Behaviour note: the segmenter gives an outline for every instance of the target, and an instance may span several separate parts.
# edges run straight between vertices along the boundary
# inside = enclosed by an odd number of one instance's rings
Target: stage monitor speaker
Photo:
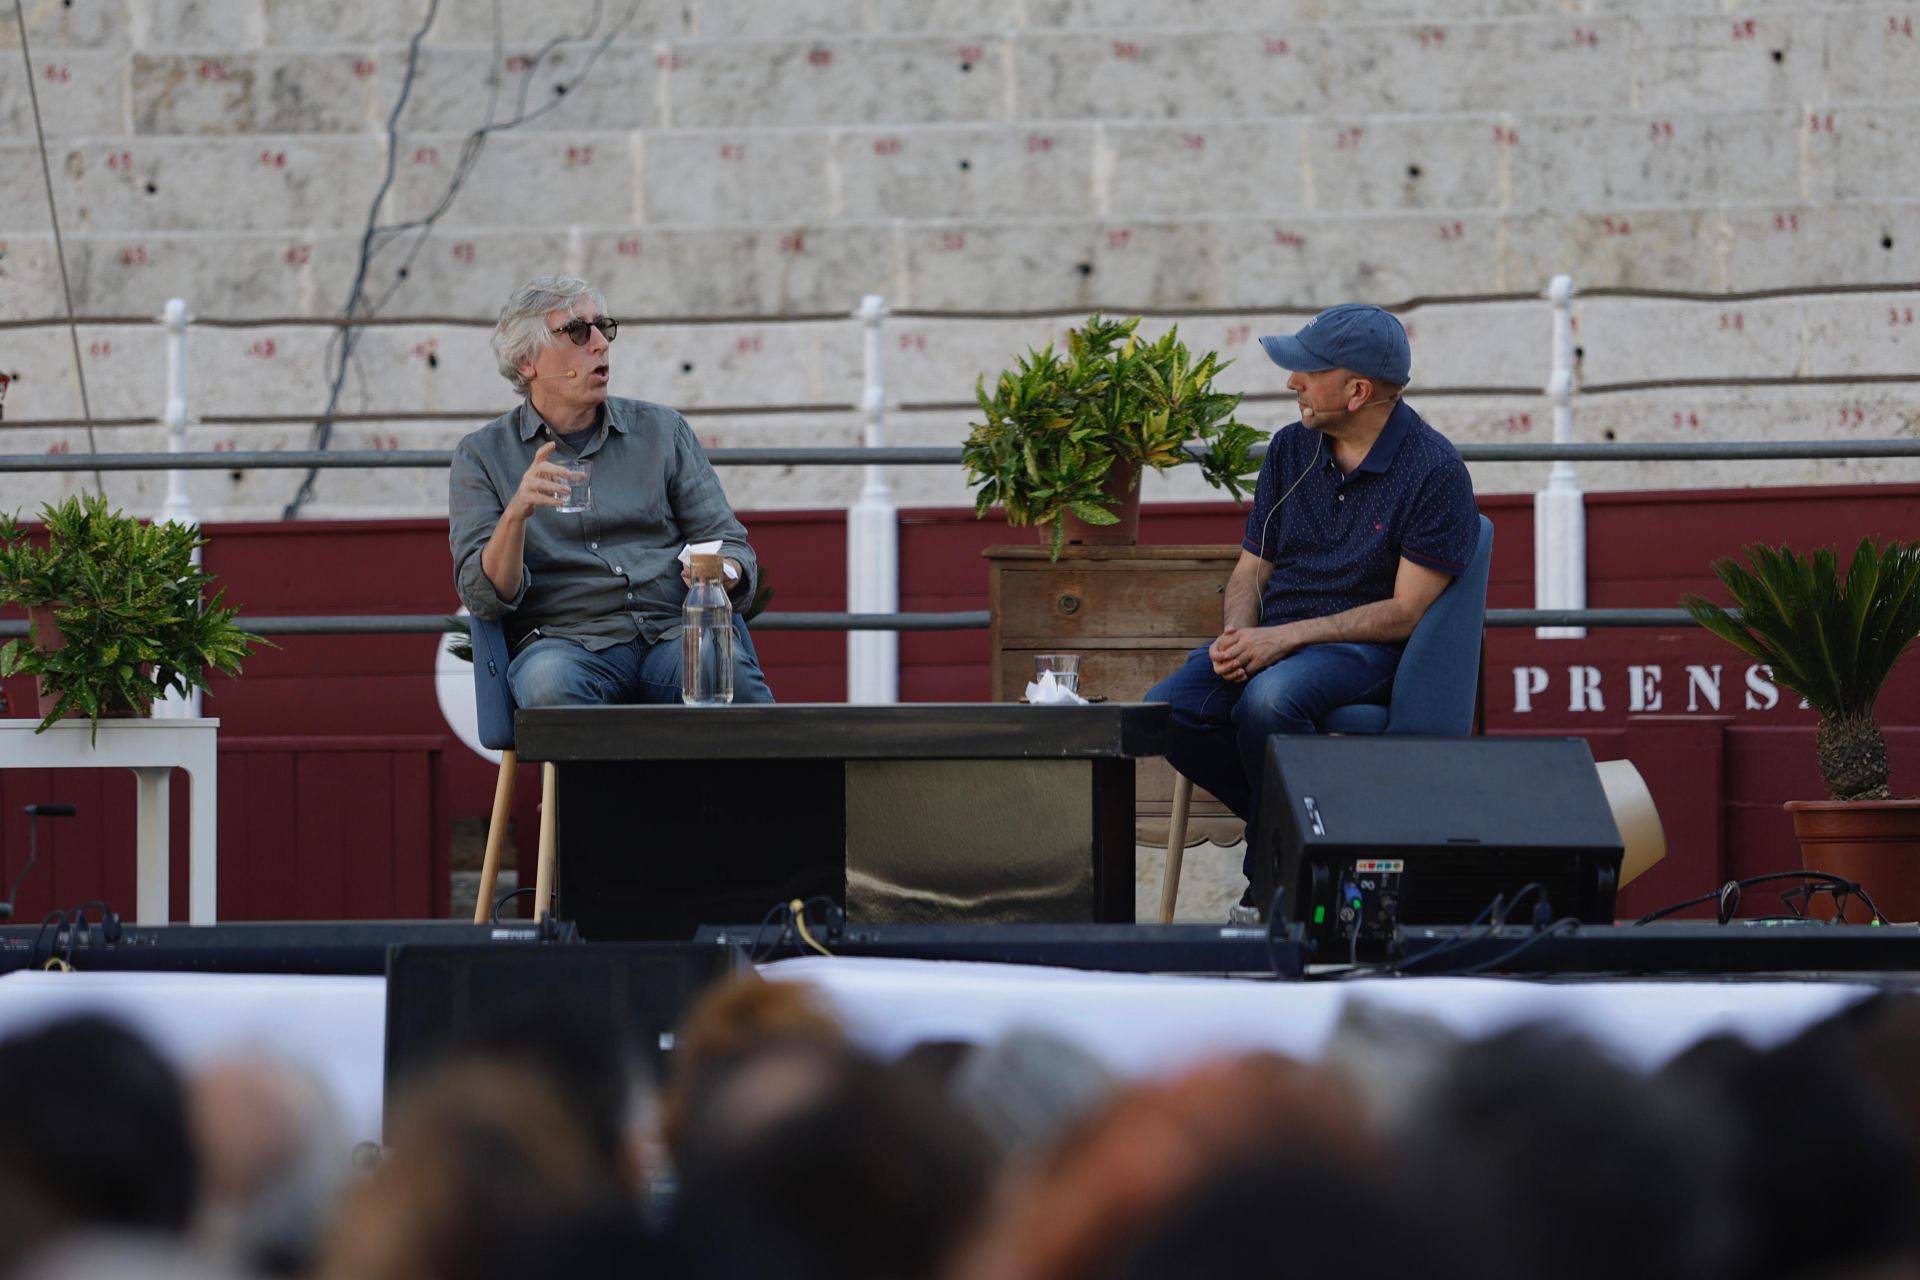
[[[621,1034],[663,1079],[677,1027],[694,1000],[712,983],[742,979],[757,980],[742,948],[688,943],[612,943],[550,948],[413,945],[393,948],[388,961],[384,1076],[389,1107],[397,1086],[417,1071],[497,1029],[558,1011],[606,1025],[610,1034]]]
[[[1529,924],[1538,910],[1593,923],[1612,919],[1623,846],[1589,749],[1579,738],[1455,738],[1275,735],[1269,742],[1254,836],[1253,887],[1258,903],[1269,906],[1278,887],[1281,919],[1306,925],[1306,939],[1321,962],[1383,956],[1400,924],[1463,924],[1486,918],[1498,898],[1510,923]]]

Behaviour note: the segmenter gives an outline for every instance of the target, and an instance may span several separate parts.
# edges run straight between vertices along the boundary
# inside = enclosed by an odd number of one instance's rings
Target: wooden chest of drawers
[[[1081,655],[1080,693],[1120,701],[1136,700],[1180,665],[1193,648],[1216,639],[1221,627],[1224,585],[1239,555],[1238,546],[1068,546],[1055,563],[1042,545],[988,547],[990,609],[992,614],[992,686],[996,700],[1017,701],[1033,676],[1033,655],[1060,652]],[[1140,843],[1165,845],[1174,777],[1165,759],[1140,760],[1136,780],[1136,831]],[[1196,789],[1189,821],[1188,844],[1208,839],[1229,845],[1239,839],[1243,824],[1210,795]]]

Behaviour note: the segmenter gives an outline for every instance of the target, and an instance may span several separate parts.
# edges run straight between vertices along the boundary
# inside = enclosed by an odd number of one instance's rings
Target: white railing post
[[[898,610],[898,517],[883,464],[866,465],[863,489],[847,515],[847,610],[854,613],[892,613]],[[849,631],[847,643],[847,698],[849,703],[881,704],[898,702],[898,633],[890,631]],[[885,389],[883,373],[883,323],[888,311],[880,295],[865,295],[855,315],[865,326],[865,385],[861,403],[864,417],[864,445],[870,449],[884,446]]]
[[[167,339],[167,383],[163,421],[168,433],[168,452],[176,454],[188,452],[187,429],[190,419],[187,401],[187,332],[190,318],[186,300],[174,297],[167,302],[162,320]],[[167,494],[158,520],[193,527],[199,526],[187,493],[187,475],[183,469],[169,469]],[[201,714],[201,690],[192,690],[185,697],[173,692],[154,706],[153,713],[156,718],[198,718]],[[201,553],[197,548],[193,556],[195,564],[201,563]]]
[[[1564,459],[1554,461],[1546,489],[1535,494],[1535,607],[1541,609],[1584,609],[1586,605],[1586,553],[1584,499],[1571,461]],[[1552,364],[1546,391],[1552,403],[1554,444],[1561,445],[1572,443],[1573,337],[1571,302],[1574,290],[1570,275],[1554,276],[1547,292],[1553,306]],[[1585,638],[1585,627],[1537,627],[1537,638]]]

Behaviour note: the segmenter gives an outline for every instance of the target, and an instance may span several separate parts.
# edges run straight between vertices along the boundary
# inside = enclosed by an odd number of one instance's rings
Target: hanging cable
[[[41,161],[57,261],[59,269],[72,348],[75,372],[84,421],[89,453],[97,455],[94,427],[77,329],[77,323],[41,113],[39,107],[29,40],[24,13],[24,0],[15,5],[18,31],[25,69],[26,81]],[[100,472],[95,470],[94,477],[97,492],[104,494],[104,484]]]

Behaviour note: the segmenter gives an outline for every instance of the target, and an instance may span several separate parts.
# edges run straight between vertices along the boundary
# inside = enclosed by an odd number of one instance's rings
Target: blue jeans
[[[1214,795],[1248,823],[1247,852],[1242,869],[1251,873],[1258,796],[1270,734],[1315,734],[1317,720],[1341,705],[1386,702],[1402,650],[1397,646],[1341,643],[1305,646],[1242,683],[1229,682],[1214,673],[1206,645],[1192,650],[1184,667],[1146,693],[1145,700],[1169,702],[1172,707],[1169,761],[1178,772]]]
[[[523,708],[603,704],[678,704],[681,699],[681,638],[677,635],[649,646],[640,637],[594,653],[575,639],[540,636],[524,646],[511,660],[508,677],[516,705]],[[769,703],[773,700],[750,640],[736,618],[733,647],[735,703]]]

